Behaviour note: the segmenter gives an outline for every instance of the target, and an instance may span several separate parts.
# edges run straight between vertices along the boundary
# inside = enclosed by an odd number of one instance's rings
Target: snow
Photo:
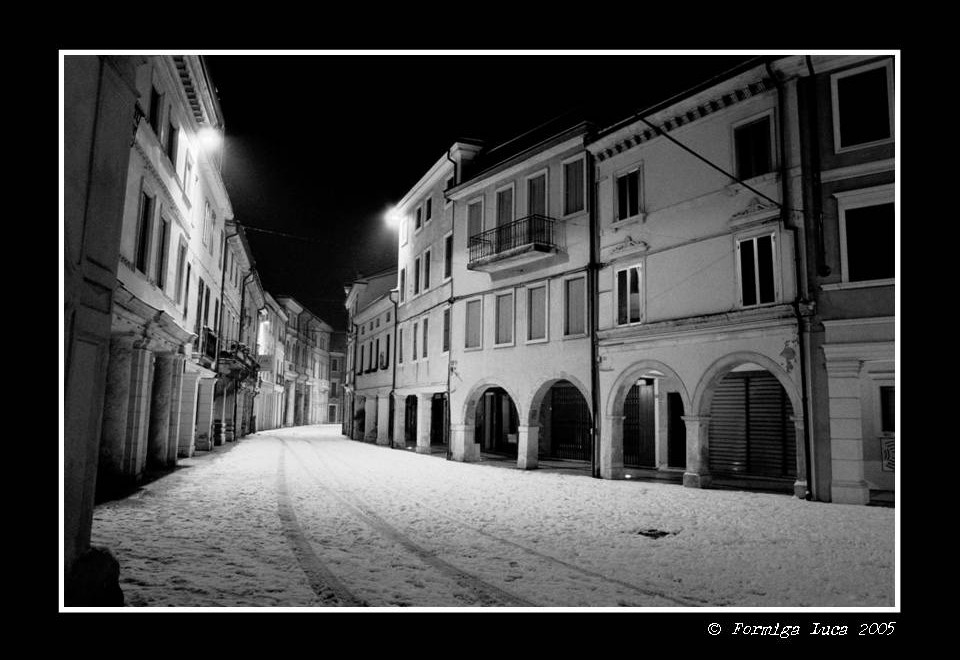
[[[154,607],[224,607],[503,608],[894,607],[896,510],[892,509],[808,502],[784,495],[722,490],[698,490],[665,483],[600,480],[585,475],[545,470],[524,471],[490,463],[464,463],[352,441],[340,435],[338,426],[310,426],[263,432],[195,458],[181,460],[179,469],[125,499],[99,505],[95,511],[92,543],[110,548],[121,564],[121,585],[128,605]]]

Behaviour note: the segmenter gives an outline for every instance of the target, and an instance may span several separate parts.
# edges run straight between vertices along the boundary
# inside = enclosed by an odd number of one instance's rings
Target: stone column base
[[[802,499],[806,499],[808,494],[808,485],[807,480],[803,479],[801,480],[797,480],[794,485],[794,494],[797,498]]]
[[[685,472],[683,476],[683,486],[691,488],[709,488],[712,482],[712,477],[709,475]]]
[[[431,454],[432,451],[430,446],[417,445],[415,449],[416,453],[423,454]]]
[[[831,486],[831,501],[835,503],[852,504],[864,505],[869,503],[870,496],[869,491],[869,486],[864,482],[848,482],[834,481]]]

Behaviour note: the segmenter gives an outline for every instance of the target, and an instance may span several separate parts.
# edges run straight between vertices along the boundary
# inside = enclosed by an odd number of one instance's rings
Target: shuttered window
[[[422,357],[424,358],[428,357],[429,334],[428,329],[428,318],[424,318],[422,323],[423,337],[423,350]]]
[[[528,180],[528,214],[533,215],[546,215],[547,211],[546,196],[546,175],[542,174]]]
[[[495,344],[499,345],[510,344],[513,342],[513,323],[514,302],[513,293],[509,293],[496,296],[496,329]]]
[[[468,239],[479,234],[483,231],[482,212],[482,201],[477,201],[468,205]]]
[[[467,302],[465,310],[466,317],[465,322],[465,348],[477,348],[481,346],[482,300],[472,300]]]
[[[156,284],[162,291],[165,287],[168,262],[170,231],[170,223],[168,219],[161,216],[160,230],[160,234],[158,246],[158,255],[156,267]]]
[[[585,333],[585,278],[581,278],[565,280],[565,335],[575,335]]]
[[[147,269],[150,241],[152,230],[152,225],[154,202],[153,198],[141,191],[137,229],[137,241],[135,259],[135,267],[141,272],[146,273]]]
[[[582,158],[572,162],[565,163],[563,167],[564,173],[564,214],[567,215],[584,210],[584,161]]]
[[[497,226],[505,226],[513,221],[513,189],[507,189],[497,192]]]
[[[527,310],[528,326],[528,340],[538,340],[545,339],[547,335],[546,331],[547,303],[547,292],[546,285],[528,288],[528,306]]]
[[[449,351],[450,337],[450,308],[445,308],[443,314],[443,326],[442,349],[443,353]]]

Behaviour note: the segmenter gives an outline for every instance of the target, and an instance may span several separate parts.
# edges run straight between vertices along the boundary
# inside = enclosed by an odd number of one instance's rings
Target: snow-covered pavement
[[[128,606],[482,607],[894,607],[895,509],[807,502],[783,495],[685,488],[672,484],[600,480],[577,474],[517,470],[462,463],[350,441],[339,434],[339,426],[313,426],[263,432],[243,439],[238,445],[181,462],[182,468],[126,498],[96,507],[92,543],[110,548],[121,564],[121,584]]]

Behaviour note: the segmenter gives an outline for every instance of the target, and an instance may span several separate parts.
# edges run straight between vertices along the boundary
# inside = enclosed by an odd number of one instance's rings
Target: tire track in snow
[[[279,455],[277,473],[278,514],[281,522],[284,535],[291,544],[295,557],[305,574],[311,588],[326,606],[335,606],[358,607],[367,606],[366,602],[355,596],[326,566],[315,553],[299,524],[291,502],[286,480],[285,460],[287,447],[283,446]]]
[[[416,501],[417,507],[431,511],[435,514],[483,536],[518,549],[542,559],[580,573],[584,575],[626,588],[637,593],[670,601],[681,606],[702,607],[711,605],[710,601],[690,596],[678,596],[648,587],[642,587],[632,583],[605,575],[596,571],[579,566],[514,541],[486,531],[432,507],[420,501]],[[381,482],[378,487],[401,495],[409,499],[408,494],[404,491],[386,486]],[[357,469],[339,457],[332,459],[352,471]],[[311,444],[311,448],[319,455],[319,451]]]
[[[413,554],[425,563],[454,580],[457,585],[466,590],[480,602],[481,606],[538,607],[537,604],[522,598],[484,580],[437,557],[435,552],[422,547],[365,506],[355,497],[346,497],[320,480],[316,476],[307,466],[295,449],[289,448],[288,441],[281,438],[283,444],[299,462],[310,478],[324,490],[342,503],[358,517],[377,531]],[[318,452],[317,457],[322,465],[324,459]],[[324,465],[326,471],[332,474],[331,470]],[[304,440],[312,448],[309,440]]]

